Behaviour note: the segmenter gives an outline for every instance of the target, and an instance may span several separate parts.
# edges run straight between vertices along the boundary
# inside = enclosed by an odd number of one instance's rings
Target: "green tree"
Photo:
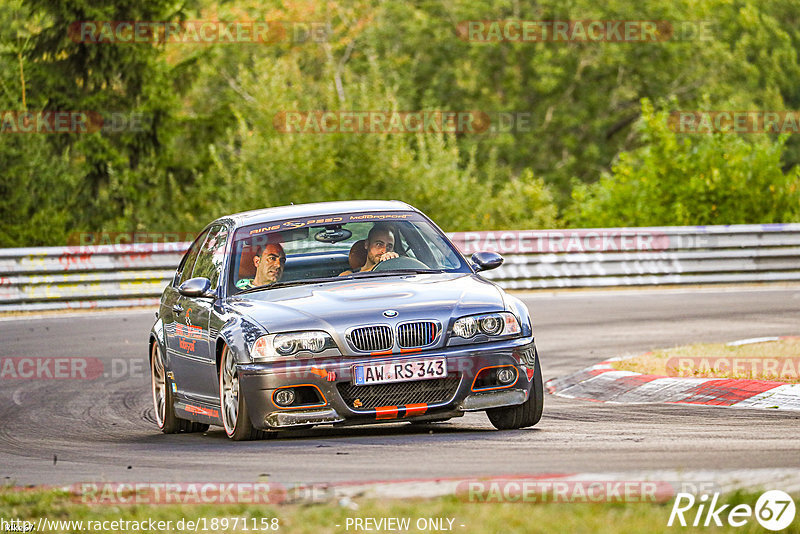
[[[480,178],[470,155],[461,155],[455,137],[441,134],[337,133],[281,133],[273,124],[284,112],[298,110],[398,110],[397,96],[373,78],[356,78],[346,67],[340,70],[347,92],[344,101],[334,84],[323,81],[332,74],[324,69],[319,75],[303,70],[304,54],[296,53],[277,58],[255,59],[253,70],[238,73],[235,84],[242,98],[235,108],[238,124],[211,147],[215,164],[198,176],[196,197],[208,206],[207,199],[213,198],[213,210],[222,213],[290,203],[368,198],[400,199],[419,207],[448,230],[482,228],[488,221],[503,225],[515,223],[549,226],[555,223],[555,210],[550,193],[541,181],[525,175],[526,184],[502,185],[495,191],[495,183]],[[187,212],[206,211],[199,204]]]
[[[800,220],[800,173],[796,167],[785,174],[780,165],[786,135],[773,142],[764,134],[752,143],[737,135],[726,133],[685,135],[675,133],[668,125],[668,112],[656,112],[648,100],[642,102],[643,116],[639,124],[643,145],[639,149],[621,154],[611,173],[607,173],[594,185],[577,184],[573,192],[573,203],[567,214],[572,226],[589,227],[687,225],[790,222]]]
[[[349,198],[399,198],[423,208],[447,229],[547,227],[562,224],[636,224],[640,220],[684,222],[795,220],[795,169],[800,160],[800,136],[700,136],[688,139],[657,130],[654,115],[642,120],[641,100],[659,103],[658,109],[800,109],[800,5],[794,0],[680,0],[672,3],[613,0],[600,4],[587,0],[520,2],[451,0],[316,2],[306,0],[170,1],[9,0],[0,4],[0,104],[4,110],[89,110],[143,114],[148,119],[143,130],[27,137],[0,135],[0,244],[62,244],[65,235],[77,231],[191,231],[223,213],[286,203]],[[70,23],[96,20],[183,20],[321,21],[331,29],[325,41],[209,45],[80,43],[70,39]],[[486,134],[428,135],[280,134],[271,121],[285,110],[420,110],[522,112],[529,122]],[[540,20],[670,20],[680,32],[672,40],[654,43],[540,42],[475,43],[461,38],[459,22],[510,19]],[[626,170],[643,176],[692,176],[651,192],[658,183],[627,183]],[[710,22],[705,41],[680,34],[688,20]]]

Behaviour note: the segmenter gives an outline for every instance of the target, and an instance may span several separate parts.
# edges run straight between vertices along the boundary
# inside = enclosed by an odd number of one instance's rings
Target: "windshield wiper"
[[[347,277],[322,277],[318,278],[313,278],[279,282],[257,286],[245,289],[237,293],[237,295],[263,290],[286,287],[309,284],[318,283],[331,282],[339,280]]]
[[[436,274],[446,272],[442,269],[395,269],[391,270],[355,272],[348,275],[333,277],[322,277],[279,282],[248,288],[235,294],[239,295],[263,290],[318,283],[324,283],[347,280],[378,277],[399,275],[404,274]]]
[[[361,278],[373,276],[377,277],[385,275],[410,274],[433,274],[444,273],[445,269],[386,269],[388,270],[374,271],[356,272],[340,278],[344,278],[356,277]]]

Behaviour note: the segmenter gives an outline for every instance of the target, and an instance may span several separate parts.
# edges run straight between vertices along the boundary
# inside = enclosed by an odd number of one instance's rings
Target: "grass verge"
[[[616,361],[611,364],[615,369],[646,374],[680,377],[691,377],[768,380],[790,383],[800,383],[800,336],[769,341],[739,345],[717,344],[696,344],[655,351],[633,358]]]
[[[379,531],[387,533],[391,530],[369,530],[352,526],[355,519],[410,518],[410,527],[405,532],[506,533],[540,533],[563,532],[578,533],[665,532],[734,532],[739,533],[766,532],[752,516],[743,527],[728,526],[725,520],[727,512],[721,515],[724,527],[667,527],[673,501],[662,503],[470,503],[454,496],[425,500],[358,500],[345,507],[338,504],[278,505],[90,505],[74,502],[73,497],[64,491],[35,489],[25,490],[7,488],[0,490],[0,519],[7,521],[14,519],[27,520],[37,525],[40,518],[45,517],[49,520],[84,521],[80,528],[76,524],[60,529],[49,529],[48,532],[178,532],[195,531],[185,527],[187,521],[199,521],[198,532],[286,532],[294,534],[314,534]],[[88,522],[121,521],[170,521],[172,528],[160,530],[122,528],[112,529],[92,528]],[[755,507],[759,493],[734,493],[721,496],[720,504],[730,504],[729,510],[738,503]],[[247,518],[248,530],[237,528],[211,528],[212,518]],[[447,529],[417,529],[417,521],[440,517]],[[800,513],[784,532],[800,533]],[[252,523],[261,524],[261,518],[266,518],[271,528],[252,530]],[[685,516],[691,526],[698,508],[696,504]],[[272,518],[277,518],[278,530],[271,530]],[[184,520],[184,528],[179,530],[176,523]]]

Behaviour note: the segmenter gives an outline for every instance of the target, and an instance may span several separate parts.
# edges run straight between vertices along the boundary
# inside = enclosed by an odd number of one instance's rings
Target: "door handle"
[[[184,309],[181,305],[180,303],[177,303],[173,305],[172,309],[175,314],[180,314],[182,313]]]

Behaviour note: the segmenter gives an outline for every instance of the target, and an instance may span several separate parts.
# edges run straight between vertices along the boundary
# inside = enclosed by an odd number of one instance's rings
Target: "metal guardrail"
[[[161,293],[171,277],[190,242],[84,246],[48,247],[0,249],[0,312],[33,310],[100,308],[126,306],[156,306]]]
[[[506,288],[514,289],[751,282],[800,280],[800,224],[749,225],[474,232],[457,232],[449,235],[466,256],[478,251],[494,251],[505,255],[504,265],[483,275]],[[189,242],[118,245],[0,249],[0,311],[68,309],[156,305]]]
[[[496,251],[504,255],[505,263],[501,268],[485,273],[486,277],[509,289],[528,289],[574,287],[602,287],[646,285],[732,283],[800,280],[800,224],[766,224],[758,225],[592,229],[550,231],[478,232],[457,233],[451,236],[466,256],[480,250]]]

